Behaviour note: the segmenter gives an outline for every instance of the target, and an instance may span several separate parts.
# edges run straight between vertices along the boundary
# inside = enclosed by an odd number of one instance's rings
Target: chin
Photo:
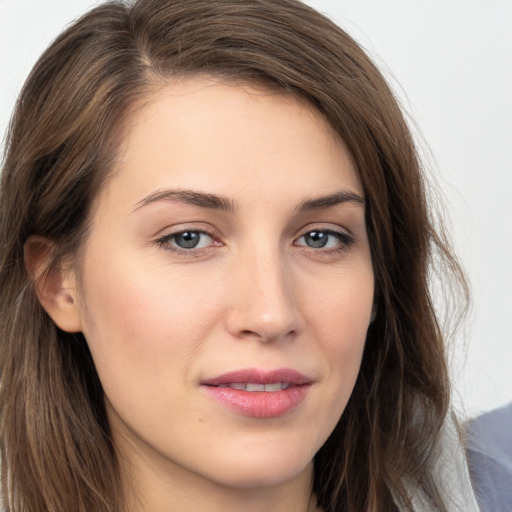
[[[217,482],[226,487],[249,490],[251,489],[255,490],[263,488],[267,489],[275,486],[279,486],[295,480],[306,474],[310,474],[309,466],[313,467],[311,462],[304,467],[300,468],[287,468],[276,470],[270,467],[261,468],[245,469],[239,472],[234,473],[230,472],[224,475],[216,475]]]
[[[313,466],[311,454],[300,454],[297,449],[290,453],[285,453],[281,450],[268,451],[264,454],[261,450],[257,453],[248,451],[234,460],[230,458],[223,461],[218,461],[215,467],[215,480],[224,486],[243,489],[255,489],[276,486],[306,476],[309,482]]]

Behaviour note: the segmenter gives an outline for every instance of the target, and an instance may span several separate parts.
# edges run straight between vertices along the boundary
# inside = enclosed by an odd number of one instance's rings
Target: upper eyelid
[[[181,230],[169,232],[159,237],[159,238],[163,239],[164,238],[170,238],[175,237],[181,235],[185,233],[197,233],[201,235],[205,235],[211,238],[214,238],[214,236],[211,232],[203,230],[195,229],[179,229]]]
[[[296,237],[295,237],[294,241],[296,241],[302,238],[308,234],[308,233],[315,232],[315,231],[325,233],[329,235],[334,236],[338,235],[341,238],[346,238],[352,240],[354,239],[354,236],[348,232],[344,231],[345,230],[325,229],[318,229],[312,228],[314,229],[309,229],[305,231],[300,235]]]
[[[354,237],[353,232],[349,229],[340,225],[332,223],[324,223],[321,222],[317,223],[309,223],[305,226],[296,231],[296,237],[294,238],[299,238],[312,231],[321,231],[325,232],[336,233],[349,236]]]
[[[154,242],[155,245],[160,247],[165,250],[178,255],[190,257],[198,257],[206,251],[210,251],[215,246],[223,245],[213,234],[201,229],[189,229],[185,228],[169,232],[168,232],[156,238]],[[199,247],[183,248],[178,245],[176,239],[179,235],[187,232],[193,232],[205,235],[211,239],[206,247]]]
[[[356,236],[348,229],[338,225],[330,224],[330,227],[326,227],[324,223],[324,225],[316,225],[308,226],[304,228],[299,232],[300,234],[294,237],[292,244],[295,245],[301,246],[304,244],[298,244],[298,241],[309,233],[316,231],[326,233],[337,238],[340,245],[344,247],[348,247],[353,245],[356,241]]]
[[[162,243],[171,241],[183,233],[192,232],[209,237],[213,243],[218,243],[218,238],[215,237],[215,235],[207,231],[196,229],[182,229],[177,231],[169,232],[157,237],[156,243]]]
[[[200,223],[198,224],[193,222],[191,223],[181,223],[175,226],[168,226],[164,228],[159,230],[154,236],[157,238],[162,238],[177,235],[188,231],[192,232],[196,232],[205,234],[215,238],[220,236],[219,230],[205,223]]]
[[[190,223],[180,223],[175,226],[169,226],[161,230],[153,236],[155,239],[160,240],[178,235],[187,231],[201,233],[211,237],[217,241],[221,241],[223,237],[222,233],[215,227],[204,222],[197,223],[193,221]],[[319,222],[317,223],[309,223],[296,231],[293,237],[293,242],[312,231],[319,231],[355,238],[354,233],[346,227],[333,223],[326,222],[326,223]]]

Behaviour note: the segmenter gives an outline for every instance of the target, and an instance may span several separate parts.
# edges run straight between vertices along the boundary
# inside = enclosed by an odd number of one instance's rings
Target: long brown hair
[[[375,319],[369,328],[361,369],[351,398],[335,430],[315,457],[313,491],[324,512],[395,511],[397,504],[408,509],[411,490],[419,486],[440,511],[446,508],[433,480],[431,455],[448,409],[449,390],[442,335],[429,293],[429,277],[435,261],[440,262],[465,292],[463,279],[442,232],[434,226],[426,198],[424,179],[411,135],[395,98],[378,70],[351,37],[321,14],[295,0],[139,0],[131,5],[120,1],[98,6],[66,30],[39,59],[22,91],[9,129],[0,190],[0,440],[4,502],[12,512],[110,512],[124,509],[119,469],[106,415],[103,392],[83,335],[61,332],[41,308],[24,264],[24,245],[30,235],[41,235],[56,243],[52,265],[58,265],[85,242],[91,203],[114,162],[123,124],[131,109],[150,91],[171,79],[205,73],[229,80],[260,84],[304,98],[322,113],[351,152],[363,184],[367,207],[366,218],[376,282]]]

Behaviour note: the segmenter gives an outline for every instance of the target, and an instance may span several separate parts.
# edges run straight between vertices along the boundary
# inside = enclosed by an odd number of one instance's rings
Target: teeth
[[[269,391],[271,392],[275,391],[279,391],[282,389],[281,384],[280,382],[276,382],[278,383],[265,384],[264,389],[265,387],[265,391]]]
[[[271,392],[278,391],[287,389],[291,385],[286,382],[277,382],[275,383],[264,384],[256,383],[238,383],[222,384],[217,387],[229,388],[251,392],[264,392],[262,391]]]
[[[246,392],[247,391],[254,392],[254,391],[259,392],[265,391],[265,389],[266,385],[262,384],[259,384],[247,383],[245,387]]]
[[[246,389],[246,387],[244,383],[234,383],[230,385],[227,386],[233,389],[244,390]]]

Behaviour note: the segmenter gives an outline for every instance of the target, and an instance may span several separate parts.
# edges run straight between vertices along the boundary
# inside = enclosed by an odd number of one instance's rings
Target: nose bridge
[[[235,292],[232,299],[232,308],[230,312],[228,324],[230,330],[236,337],[255,337],[263,341],[270,341],[297,333],[300,328],[300,318],[294,291],[294,278],[286,257],[277,242],[273,243],[267,240],[265,242],[252,244],[238,257],[237,268],[233,276],[238,281],[233,288]]]

